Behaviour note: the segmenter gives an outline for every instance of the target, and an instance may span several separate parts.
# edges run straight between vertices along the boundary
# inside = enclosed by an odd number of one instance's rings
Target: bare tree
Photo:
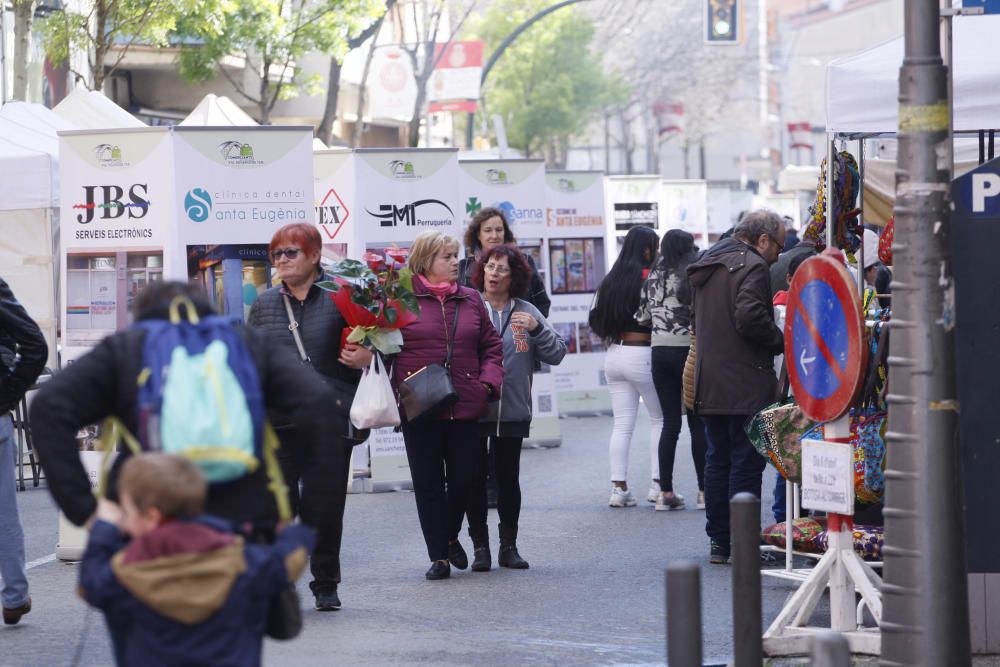
[[[416,84],[417,93],[411,118],[408,129],[408,145],[416,148],[419,144],[419,133],[427,97],[427,85],[444,49],[436,50],[436,45],[441,44],[444,48],[452,41],[472,12],[476,7],[476,1],[467,3],[465,7],[459,11],[454,21],[449,22],[450,29],[445,29],[444,24],[448,17],[449,0],[416,0],[404,6],[397,4],[394,9],[395,25],[401,32],[400,47],[410,59]],[[439,42],[439,36],[447,32],[446,37]],[[408,31],[413,37],[412,41],[406,38]],[[411,24],[412,30],[407,30],[407,22]],[[409,16],[405,16],[404,9],[409,11]]]
[[[323,117],[315,135],[328,145],[332,142],[333,134],[333,125],[336,120],[340,85],[341,71],[344,56],[339,57],[335,55],[330,57],[330,65],[327,93]],[[398,0],[385,0],[385,11],[380,17],[359,34],[350,38],[347,43],[347,52],[352,51],[360,47],[368,40],[379,33],[386,14],[391,10]],[[359,96],[363,97],[366,78],[362,80]]]

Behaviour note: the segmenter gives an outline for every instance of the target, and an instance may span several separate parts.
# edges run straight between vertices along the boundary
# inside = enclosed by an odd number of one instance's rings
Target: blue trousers
[[[28,584],[25,567],[24,536],[17,505],[15,468],[17,443],[15,438],[13,423],[9,414],[3,414],[0,418],[0,576],[4,579],[1,598],[3,607],[16,608],[26,603],[28,598]]]
[[[726,544],[730,543],[730,514],[729,499],[739,492],[748,492],[761,498],[762,474],[767,462],[755,450],[743,430],[743,425],[747,419],[747,415],[702,415],[708,438],[705,473],[706,517],[706,532],[710,539]]]

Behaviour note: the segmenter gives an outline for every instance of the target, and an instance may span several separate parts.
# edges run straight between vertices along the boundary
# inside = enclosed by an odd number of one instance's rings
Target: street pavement
[[[522,456],[523,505],[519,549],[532,566],[527,572],[495,568],[487,574],[453,570],[451,580],[428,582],[422,577],[429,564],[419,528],[412,492],[353,494],[347,498],[343,555],[342,611],[320,613],[312,610],[306,577],[298,583],[306,616],[303,634],[293,642],[266,642],[264,660],[266,665],[405,665],[661,665],[666,663],[664,569],[673,560],[693,560],[702,566],[704,664],[725,664],[732,655],[731,567],[709,565],[703,512],[693,509],[697,490],[686,425],[681,436],[675,469],[675,489],[689,501],[685,511],[657,512],[645,499],[649,483],[649,424],[643,413],[633,439],[629,481],[639,505],[615,510],[607,506],[609,491],[607,446],[611,429],[610,417],[562,419],[563,446],[553,449],[526,449]],[[18,495],[25,528],[33,610],[18,626],[0,628],[1,664],[108,665],[113,661],[100,614],[87,608],[76,593],[77,566],[54,560],[58,517],[44,485]],[[794,586],[764,577],[762,594],[765,625],[775,616]],[[764,508],[769,508],[774,472],[766,470]],[[490,510],[494,564],[497,550],[496,513]],[[463,530],[462,541],[471,557],[471,543]]]

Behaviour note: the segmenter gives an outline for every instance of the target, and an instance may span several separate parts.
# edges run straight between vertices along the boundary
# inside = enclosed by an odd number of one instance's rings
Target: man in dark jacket
[[[25,565],[23,530],[19,519],[14,476],[17,444],[10,414],[43,370],[48,353],[46,342],[39,328],[16,298],[6,282],[0,278],[0,379],[0,574],[3,580],[2,596],[3,619],[6,624],[16,624],[31,608]]]
[[[88,476],[79,458],[76,433],[81,428],[115,415],[131,433],[138,433],[137,380],[142,369],[142,350],[145,332],[137,326],[105,338],[91,351],[57,374],[39,390],[32,403],[30,418],[34,445],[56,503],[72,523],[82,526],[93,516],[97,505]],[[285,413],[318,442],[332,427],[331,392],[314,374],[301,373],[301,362],[287,350],[273,344],[253,330],[236,324],[256,365],[266,409]],[[243,478],[210,487],[206,511],[250,529],[257,537],[272,534],[279,517],[274,494],[268,487],[269,479],[265,465]],[[189,297],[200,316],[214,312],[204,293],[189,285],[168,282],[152,285],[137,296],[134,307],[137,320],[167,318],[170,303],[175,296]],[[109,475],[107,496],[117,502],[117,471],[129,454],[127,449],[120,453]]]
[[[761,497],[761,477],[766,462],[753,448],[743,430],[746,419],[775,400],[776,378],[773,369],[773,357],[783,351],[783,336],[774,323],[768,266],[775,262],[783,247],[785,231],[782,219],[773,212],[762,210],[748,214],[736,228],[733,238],[719,242],[688,268],[692,288],[695,331],[698,339],[695,382],[695,410],[704,420],[709,441],[706,458],[705,479],[707,533],[711,542],[710,558],[712,563],[727,563],[730,554],[729,499],[737,493],[746,491]]]

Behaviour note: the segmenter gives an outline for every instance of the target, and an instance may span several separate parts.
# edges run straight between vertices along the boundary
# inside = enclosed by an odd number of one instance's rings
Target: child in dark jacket
[[[247,544],[222,520],[201,514],[208,486],[196,465],[184,457],[161,454],[133,455],[122,467],[118,485],[121,507],[101,499],[80,570],[80,590],[87,603],[102,610],[117,641],[116,656],[120,665],[151,667],[163,665],[259,666],[269,600],[302,573],[313,545],[313,531],[302,525],[291,525],[279,534],[274,545]]]

